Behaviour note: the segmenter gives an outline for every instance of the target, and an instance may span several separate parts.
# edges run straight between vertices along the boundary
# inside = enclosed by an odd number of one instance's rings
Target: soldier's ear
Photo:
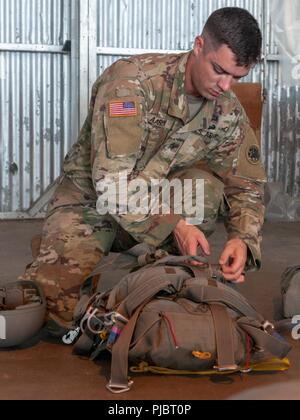
[[[194,53],[197,58],[202,52],[203,54],[204,49],[204,45],[205,41],[203,37],[199,35],[199,36],[196,37],[194,44]]]

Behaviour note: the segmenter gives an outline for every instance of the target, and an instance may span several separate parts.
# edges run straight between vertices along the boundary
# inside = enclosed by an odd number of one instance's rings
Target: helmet
[[[36,334],[42,327],[45,319],[46,309],[46,301],[41,290],[37,284],[32,281],[19,281],[14,283],[9,283],[3,286],[0,285],[0,348],[7,348],[21,345]]]

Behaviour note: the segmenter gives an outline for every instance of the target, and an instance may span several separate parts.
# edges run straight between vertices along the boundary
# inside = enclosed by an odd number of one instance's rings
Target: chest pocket
[[[178,170],[186,167],[191,166],[198,161],[204,159],[207,152],[207,147],[202,137],[196,134],[192,133],[186,133],[186,139],[182,147],[178,153],[174,161],[172,166],[172,170]]]
[[[174,123],[173,119],[169,119],[164,115],[148,113],[147,114],[144,124],[144,128],[146,135],[146,143],[144,149],[142,147],[137,167],[139,170],[143,170],[159,150],[170,135],[171,132],[173,131]]]
[[[104,121],[106,136],[106,147],[108,158],[116,158],[133,156],[137,156],[143,140],[144,131],[142,121],[142,109],[141,98],[137,97],[128,97],[118,100],[114,100],[107,103]]]

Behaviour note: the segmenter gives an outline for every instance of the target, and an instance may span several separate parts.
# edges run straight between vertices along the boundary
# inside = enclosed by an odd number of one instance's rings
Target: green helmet
[[[46,309],[46,301],[42,292],[38,285],[32,281],[17,281],[19,282],[10,283],[0,286],[0,348],[6,348],[18,346],[22,344],[35,335],[42,327],[45,319]]]

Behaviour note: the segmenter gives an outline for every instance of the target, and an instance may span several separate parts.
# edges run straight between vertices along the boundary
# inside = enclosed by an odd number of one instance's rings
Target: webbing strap
[[[111,379],[107,387],[108,390],[114,393],[127,392],[130,388],[128,376],[128,358],[130,346],[138,318],[145,305],[144,304],[137,309],[137,310],[123,330],[121,335],[112,350]],[[235,364],[234,355],[233,336],[232,325],[225,307],[218,305],[212,305],[211,310],[213,314],[215,326],[218,355],[218,366],[215,367],[219,371],[235,371],[239,367]]]
[[[257,346],[268,351],[280,359],[285,358],[292,348],[287,342],[274,331],[273,335],[270,334],[257,327],[258,326],[251,325],[247,319],[238,319],[238,325],[242,327],[254,340]]]
[[[179,296],[189,299],[197,303],[222,303],[229,306],[238,311],[243,315],[256,320],[262,323],[266,320],[258,313],[252,305],[250,305],[244,297],[228,287],[227,288],[223,287],[222,288],[216,287],[218,283],[209,277],[209,286],[200,285],[192,286],[185,288],[179,293]],[[127,297],[117,310],[127,318],[130,318],[133,312],[144,302],[150,298],[154,297],[157,293],[169,286],[173,286],[167,278],[157,278],[157,274],[147,274],[143,283],[127,296]],[[203,272],[207,274],[207,270]]]
[[[157,262],[152,265],[152,266],[156,266],[172,264],[177,265],[182,263],[182,264],[191,267],[189,268],[194,268],[191,265],[186,263],[188,261],[193,261],[204,264],[207,266],[208,264],[208,260],[206,257],[196,256],[171,256],[171,255],[161,259]]]
[[[137,310],[123,330],[119,338],[113,347],[112,352],[111,374],[111,378],[110,382],[107,387],[108,390],[114,393],[127,392],[130,388],[128,376],[128,361],[130,345],[134,332],[138,318],[145,305],[144,304],[137,309]]]
[[[232,322],[227,310],[225,306],[219,305],[209,305],[213,316],[216,338],[217,357],[218,365],[214,368],[219,371],[233,371],[239,369],[235,362],[234,345],[234,340],[233,333]]]
[[[222,303],[230,307],[239,312],[243,315],[253,319],[257,320],[262,323],[265,321],[263,317],[239,294],[229,288],[224,288],[214,287],[202,285],[197,285],[184,289],[180,292],[179,296],[189,299],[197,303],[205,303],[209,304],[216,303]],[[215,284],[217,283],[212,280]]]
[[[155,273],[145,279],[145,283],[143,283],[129,294],[125,300],[121,304],[117,311],[127,318],[131,318],[132,315],[137,308],[144,303],[146,303],[162,290],[171,285],[170,280],[165,278],[163,279],[157,278]]]

